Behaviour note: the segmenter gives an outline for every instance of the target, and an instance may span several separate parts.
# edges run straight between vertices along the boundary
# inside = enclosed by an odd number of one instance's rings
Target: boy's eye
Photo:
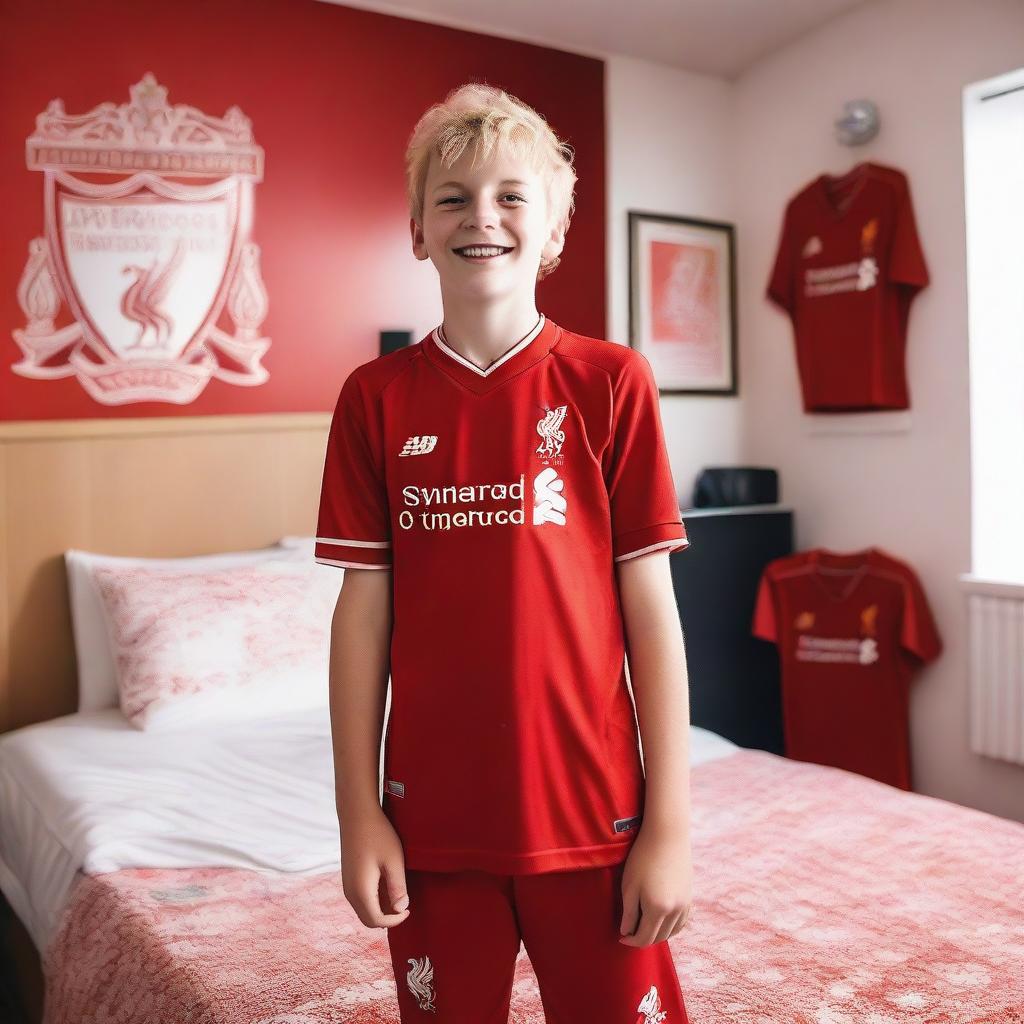
[[[451,196],[441,200],[440,205],[444,205],[451,202],[462,202],[462,196]],[[510,198],[515,199],[521,202],[525,202],[525,198],[513,193],[507,193],[502,196],[501,199],[506,199]]]

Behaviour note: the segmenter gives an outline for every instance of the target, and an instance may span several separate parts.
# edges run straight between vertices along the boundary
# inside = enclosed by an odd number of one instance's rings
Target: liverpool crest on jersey
[[[550,408],[544,407],[545,414],[537,423],[537,432],[542,439],[535,452],[546,463],[556,463],[560,464],[563,460],[562,453],[562,446],[565,440],[565,432],[561,429],[567,413],[567,404]]]

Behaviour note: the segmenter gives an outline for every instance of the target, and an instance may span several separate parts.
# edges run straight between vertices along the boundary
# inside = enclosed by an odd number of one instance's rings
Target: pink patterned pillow
[[[160,730],[190,723],[258,717],[327,704],[331,621],[343,574],[322,572],[318,566],[284,562],[266,562],[259,565],[200,571],[134,568],[96,568],[93,578],[102,599],[117,672],[120,706],[127,719],[138,728]]]

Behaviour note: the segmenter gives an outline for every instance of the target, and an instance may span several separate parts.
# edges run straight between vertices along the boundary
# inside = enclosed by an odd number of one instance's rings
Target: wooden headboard
[[[273,543],[286,534],[308,535],[314,532],[330,413],[0,423],[0,732],[72,712],[77,708],[77,674],[63,552],[69,548],[119,555],[170,557],[249,549]]]

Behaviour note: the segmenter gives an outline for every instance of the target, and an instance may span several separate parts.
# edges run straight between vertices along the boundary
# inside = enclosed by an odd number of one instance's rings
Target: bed
[[[399,1021],[385,931],[364,928],[341,893],[328,712],[323,708],[181,734],[148,734],[132,727],[117,708],[77,712],[0,736],[0,889],[33,937],[45,970],[45,1024],[98,1021],[114,1024],[321,1024]],[[744,749],[704,729],[691,729],[695,904],[690,924],[670,941],[691,1019],[702,1024],[855,1024],[1019,1024],[1024,1017],[1024,826],[953,804],[902,791],[847,772]],[[520,949],[510,1021],[543,1022],[538,988],[525,949]]]
[[[65,551],[74,640],[78,709],[0,734],[0,890],[35,949],[43,1024],[328,1024],[399,1021],[386,931],[362,926],[342,894],[326,686],[330,615],[343,575],[313,564],[312,538],[288,536],[270,547],[182,559],[120,557]],[[902,791],[854,774],[740,747],[711,730],[690,728],[695,903],[689,925],[670,942],[692,1021],[710,1024],[1022,1024],[1024,1017],[1024,825],[957,805]],[[526,948],[517,961],[510,1021],[541,1024],[544,1013]],[[204,680],[227,676],[230,686],[190,692],[153,683],[193,675],[200,664]]]

